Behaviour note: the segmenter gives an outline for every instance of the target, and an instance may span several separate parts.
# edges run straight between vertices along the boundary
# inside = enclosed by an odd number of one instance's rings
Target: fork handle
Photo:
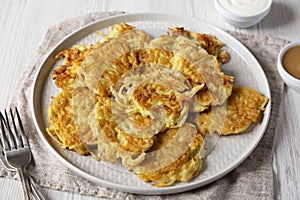
[[[31,200],[31,190],[28,177],[24,172],[24,169],[20,168],[17,168],[17,171],[20,177],[20,178],[22,185],[23,192],[25,200]]]
[[[30,186],[31,186],[32,193],[36,200],[46,200],[42,193],[40,192],[35,183],[30,175],[31,174],[27,174],[28,177],[31,184]]]

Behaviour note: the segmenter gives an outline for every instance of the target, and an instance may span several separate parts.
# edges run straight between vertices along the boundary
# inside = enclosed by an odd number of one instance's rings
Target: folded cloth
[[[190,191],[178,194],[157,196],[136,195],[105,188],[95,183],[89,181],[75,174],[57,160],[43,144],[32,122],[30,107],[30,96],[34,78],[39,66],[49,51],[63,38],[75,30],[93,21],[109,16],[124,13],[122,12],[102,12],[100,13],[91,13],[81,17],[64,21],[54,26],[50,27],[33,60],[25,70],[16,89],[14,91],[10,101],[12,106],[18,106],[23,117],[25,130],[29,140],[33,156],[33,162],[29,168],[29,171],[39,185],[54,189],[74,192],[82,194],[117,199],[222,199],[273,199],[272,155],[272,145],[278,119],[280,103],[283,89],[283,84],[276,69],[276,59],[279,51],[288,41],[282,40],[277,38],[252,35],[247,35],[235,32],[229,33],[242,42],[254,55],[260,63],[269,81],[271,91],[272,105],[271,118],[266,131],[263,137],[254,151],[243,163],[230,173],[224,177],[206,186]],[[0,165],[0,176],[17,178],[15,173],[6,171]]]

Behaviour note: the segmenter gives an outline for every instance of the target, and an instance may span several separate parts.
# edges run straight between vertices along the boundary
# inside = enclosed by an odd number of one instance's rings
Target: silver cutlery
[[[22,187],[24,195],[24,198],[30,200],[33,194],[35,199],[40,200],[46,200],[38,189],[37,189],[35,184],[31,177],[26,172],[26,168],[29,164],[31,160],[31,154],[27,139],[25,135],[24,129],[22,123],[18,110],[15,108],[15,118],[11,108],[10,111],[11,120],[10,120],[6,111],[4,111],[5,115],[5,119],[0,111],[1,129],[1,139],[2,145],[0,145],[0,160],[5,168],[12,171],[17,171],[20,177],[22,183]],[[16,118],[18,122],[18,127],[15,119]]]

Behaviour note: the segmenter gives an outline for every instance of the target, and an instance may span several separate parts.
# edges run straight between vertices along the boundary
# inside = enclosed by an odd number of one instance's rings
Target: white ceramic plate
[[[230,53],[231,61],[222,68],[225,73],[235,77],[234,85],[239,85],[248,86],[259,90],[262,94],[270,99],[270,91],[267,79],[260,65],[250,52],[238,41],[233,37],[227,33],[215,27],[202,22],[193,18],[163,14],[157,14],[141,13],[139,14],[130,14],[111,17],[97,21],[71,34],[59,43],[49,54],[41,66],[34,83],[34,87],[32,97],[32,111],[35,124],[40,136],[45,144],[54,155],[64,164],[76,173],[92,181],[100,184],[105,187],[133,193],[144,194],[168,194],[182,192],[203,186],[216,180],[227,174],[234,169],[247,158],[257,145],[264,133],[268,123],[272,103],[268,102],[262,121],[245,134],[227,137],[222,137],[207,158],[199,176],[187,183],[179,183],[173,186],[162,188],[154,187],[147,183],[142,182],[137,176],[124,170],[120,165],[97,161],[90,156],[84,157],[70,151],[60,149],[47,134],[45,130],[48,125],[47,110],[51,101],[49,96],[54,96],[60,91],[55,88],[54,83],[51,78],[51,72],[58,64],[53,57],[62,50],[70,47],[75,44],[88,44],[93,43],[99,39],[95,31],[107,32],[109,27],[117,23],[125,22],[144,30],[152,36],[156,37],[167,32],[168,27],[181,26],[193,31],[212,34],[224,42],[226,45],[225,49]]]

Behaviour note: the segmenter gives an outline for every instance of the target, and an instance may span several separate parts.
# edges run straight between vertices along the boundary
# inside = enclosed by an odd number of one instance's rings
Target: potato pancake
[[[200,116],[197,120],[198,127],[202,135],[206,135],[207,132],[213,133],[216,132],[222,135],[238,134],[246,130],[252,123],[257,122],[262,113],[265,109],[268,99],[260,94],[259,92],[251,88],[247,87],[240,87],[234,86],[232,94],[225,105],[213,107],[206,111],[200,114]]]

